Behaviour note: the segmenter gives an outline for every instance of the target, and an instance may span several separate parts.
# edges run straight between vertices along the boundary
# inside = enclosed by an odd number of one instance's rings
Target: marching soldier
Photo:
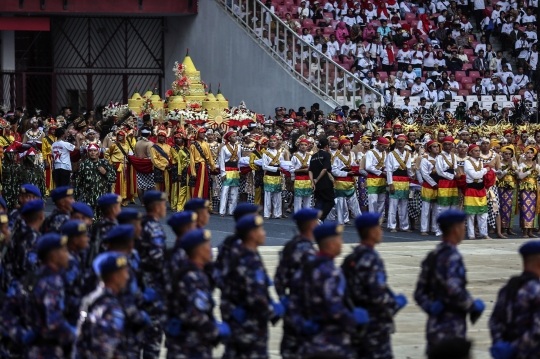
[[[224,355],[224,359],[235,358],[265,358],[269,355],[267,351],[268,333],[268,321],[279,319],[283,313],[284,309],[281,303],[272,303],[268,291],[269,279],[263,265],[261,257],[256,248],[264,244],[266,234],[263,228],[263,218],[257,215],[245,215],[236,224],[236,233],[242,242],[238,255],[224,279],[226,289],[222,292],[221,307],[223,321],[230,325],[231,333],[231,339],[227,342]]]
[[[159,221],[166,216],[167,207],[166,206],[167,194],[159,191],[151,190],[144,193],[143,202],[146,210],[146,214],[142,220],[142,233],[141,238],[136,244],[136,248],[140,255],[144,281],[147,287],[152,288],[157,294],[156,302],[160,303],[164,300],[163,295],[164,285],[162,272],[166,237],[164,229]],[[151,320],[151,325],[147,327],[144,334],[143,355],[144,359],[158,358],[161,346],[162,334],[161,318],[163,310],[160,305],[155,305],[148,313]]]
[[[101,280],[100,284],[94,291],[84,298],[81,307],[81,316],[79,320],[74,348],[73,358],[78,359],[105,358],[123,358],[128,356],[128,345],[125,330],[129,325],[122,305],[119,299],[119,295],[126,287],[129,279],[128,266],[128,260],[125,254],[114,252],[106,252],[96,258],[93,265],[94,270]]]
[[[186,202],[185,209],[187,211],[194,211],[197,215],[197,221],[196,226],[200,229],[204,227],[209,223],[210,217],[210,201],[202,198],[193,198]]]
[[[352,312],[346,307],[344,294],[345,282],[341,271],[334,263],[334,258],[341,253],[343,225],[332,223],[324,223],[314,229],[313,234],[320,250],[315,258],[305,263],[302,269],[296,273],[294,282],[299,284],[298,293],[292,296],[289,309],[293,314],[297,328],[301,330],[304,338],[300,352],[303,357],[323,352],[329,354],[340,355],[345,358],[351,359],[356,357],[351,346],[351,336],[358,325],[366,324],[369,319],[366,311],[361,308],[352,308]]]
[[[538,293],[540,293],[540,241],[530,241],[521,246],[519,250],[523,260],[523,271],[521,275],[512,277],[504,287],[499,291],[496,304],[489,322],[489,326],[493,345],[490,349],[491,354],[494,359],[527,358],[534,358],[540,351],[540,339],[533,333],[538,333],[540,329],[540,313],[538,309]]]
[[[87,226],[84,222],[76,220],[68,220],[61,228],[61,234],[67,237],[67,246],[69,254],[68,265],[67,269],[61,273],[64,281],[65,289],[65,307],[64,314],[70,325],[75,326],[79,317],[79,309],[84,292],[84,280],[86,275],[83,271],[83,265],[82,258],[87,247],[89,239],[87,233]]]
[[[140,259],[138,254],[134,247],[134,238],[138,238],[141,233],[141,215],[138,211],[126,209],[118,215],[118,221],[122,223],[110,230],[103,239],[103,241],[107,248],[107,253],[121,253],[126,256],[128,263],[128,273],[129,277],[127,286],[118,293],[118,299],[122,306],[125,314],[125,319],[130,325],[124,328],[127,346],[126,349],[128,359],[139,359],[142,347],[143,339],[143,331],[150,323],[150,318],[144,309],[151,307],[157,297],[155,292],[152,288],[147,288],[143,291],[141,287],[140,279],[142,274],[140,268]]]
[[[60,233],[60,228],[66,221],[70,219],[71,204],[75,202],[73,196],[73,188],[66,186],[58,187],[51,191],[51,198],[56,207],[48,217],[46,217],[41,228],[41,234],[52,232]]]
[[[75,328],[68,323],[63,313],[65,298],[64,294],[65,288],[60,272],[68,267],[69,259],[69,253],[67,249],[67,237],[62,236],[58,233],[52,232],[40,237],[37,242],[37,251],[41,264],[40,268],[32,277],[26,287],[28,294],[26,306],[28,312],[26,314],[32,329],[24,336],[23,341],[29,344],[27,351],[27,358],[35,359],[48,358],[64,358],[64,347],[69,346],[74,342],[76,332]]]
[[[35,185],[26,183],[21,185],[19,189],[18,202],[21,210],[27,202],[34,200],[41,199],[42,197],[41,191]],[[10,227],[14,233],[21,225],[22,218],[21,215],[20,210],[16,208],[9,213]]]
[[[97,200],[97,204],[101,212],[101,220],[95,224],[92,229],[91,242],[91,247],[88,260],[90,265],[98,254],[106,250],[105,246],[102,244],[102,240],[110,230],[118,224],[116,216],[121,212],[122,197],[113,193],[108,193],[103,195]]]
[[[361,337],[357,334],[353,336],[353,345],[358,357],[367,359],[374,358],[389,359],[393,358],[391,343],[391,335],[395,330],[393,319],[394,315],[407,304],[407,298],[402,294],[395,295],[388,285],[386,273],[383,261],[375,250],[375,246],[382,242],[383,233],[380,223],[382,214],[367,212],[356,218],[355,225],[360,237],[360,243],[349,256],[347,256],[342,265],[342,269],[347,282],[347,288],[351,301],[358,307],[363,307],[367,309],[370,320],[366,329],[365,337]]]
[[[296,284],[293,280],[294,274],[302,268],[302,264],[310,258],[315,257],[316,253],[314,245],[313,229],[318,225],[321,211],[307,208],[302,208],[293,215],[293,220],[295,220],[300,233],[291,239],[284,247],[280,255],[280,261],[274,278],[275,288],[281,302],[284,306],[286,310],[284,318],[284,330],[280,348],[280,353],[284,359],[293,359],[298,358],[302,339],[300,334],[295,328],[293,319],[287,310],[289,299],[289,294],[293,291]]]
[[[230,337],[230,329],[227,323],[218,323],[213,316],[213,306],[212,291],[209,280],[202,268],[212,260],[210,240],[210,231],[202,229],[195,229],[186,233],[182,238],[179,245],[187,254],[188,260],[181,272],[175,273],[171,279],[174,296],[174,300],[169,315],[168,327],[166,344],[167,348],[167,358],[191,358],[212,359],[212,346],[217,344],[220,339]]]
[[[455,210],[447,210],[438,216],[438,224],[442,234],[442,241],[428,256],[422,263],[421,270],[414,295],[415,301],[429,315],[426,328],[427,350],[428,354],[433,346],[450,337],[466,338],[466,318],[468,313],[473,324],[478,320],[485,308],[484,302],[480,299],[473,299],[466,288],[466,272],[462,257],[457,248],[465,236],[465,213]]]

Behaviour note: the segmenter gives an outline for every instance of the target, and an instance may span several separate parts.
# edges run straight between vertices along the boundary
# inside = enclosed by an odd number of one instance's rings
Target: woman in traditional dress
[[[516,172],[517,164],[514,159],[514,152],[513,148],[509,146],[506,146],[501,149],[502,158],[501,163],[501,169],[497,174],[498,181],[497,182],[500,204],[501,225],[504,233],[511,235],[517,234],[512,231],[513,223],[515,193],[516,185],[517,185]]]
[[[517,169],[517,175],[520,180],[519,188],[520,210],[520,226],[521,226],[524,238],[536,237],[533,233],[534,223],[537,210],[538,173],[540,172],[540,165],[538,165],[536,161],[537,151],[535,147],[531,146],[527,146],[524,150],[525,160],[520,163]]]

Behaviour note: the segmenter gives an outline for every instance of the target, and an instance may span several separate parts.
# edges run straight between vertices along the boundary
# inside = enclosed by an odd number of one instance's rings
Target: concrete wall
[[[244,100],[247,107],[266,116],[274,114],[274,108],[278,106],[297,109],[301,106],[308,108],[313,102],[318,102],[326,113],[329,109],[323,101],[303,86],[279,65],[234,21],[212,0],[199,1],[199,14],[194,16],[167,18],[168,31],[165,35],[165,83],[170,85],[174,78],[172,70],[175,61],[183,61],[187,47],[190,55],[201,75],[202,80],[207,84],[211,83],[213,92],[217,91],[218,82],[221,82],[221,91],[228,100],[230,106],[237,106]]]

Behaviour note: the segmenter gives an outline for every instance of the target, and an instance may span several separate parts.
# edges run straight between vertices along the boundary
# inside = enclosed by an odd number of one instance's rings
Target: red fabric
[[[427,14],[422,14],[420,17],[421,22],[422,20],[422,28],[425,33],[425,34],[429,34],[431,27],[429,19]]]
[[[379,7],[377,10],[377,14],[380,19],[382,13],[383,14],[386,16],[386,18],[390,18],[388,17],[390,16],[387,8],[385,7]]]
[[[388,61],[389,65],[393,65],[395,60],[394,54],[393,50],[391,46],[387,46],[386,50],[388,58]]]
[[[495,172],[493,170],[489,170],[484,176],[483,181],[484,179],[484,184],[486,189],[489,188],[495,184],[496,178]]]
[[[149,159],[143,159],[133,156],[128,156],[128,157],[136,172],[142,173],[145,174],[153,173],[153,165],[151,160]]]

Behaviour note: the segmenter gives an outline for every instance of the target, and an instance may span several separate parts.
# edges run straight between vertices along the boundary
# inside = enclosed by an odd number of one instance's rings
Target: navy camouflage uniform
[[[28,311],[27,316],[36,334],[37,338],[29,348],[27,354],[27,358],[32,359],[45,359],[64,358],[64,353],[63,346],[70,346],[73,342],[75,338],[75,329],[66,320],[63,313],[65,309],[64,283],[60,274],[52,269],[45,265],[40,268],[36,274],[38,280],[33,290],[29,295],[28,301],[26,305]]]
[[[35,247],[40,234],[32,226],[27,226],[25,222],[21,219],[21,224],[18,228],[18,231],[14,233],[10,242],[8,243],[5,257],[5,265],[6,285],[11,285],[13,281],[20,281],[28,273],[32,273],[38,269],[38,258]]]
[[[91,232],[90,241],[91,245],[97,245],[99,249],[97,253],[102,253],[107,251],[107,247],[103,244],[102,240],[112,228],[118,225],[118,221],[103,217],[96,223],[94,225]]]
[[[190,261],[185,250],[180,247],[180,240],[177,239],[173,248],[169,249],[166,254],[166,257],[163,269],[165,300],[166,307],[168,312],[173,310],[176,297],[175,288],[173,288],[172,277],[183,271]]]
[[[212,359],[212,347],[217,344],[219,332],[212,313],[214,305],[210,283],[206,274],[201,268],[191,262],[187,262],[182,270],[173,277],[174,302],[170,302],[169,317],[178,319],[182,322],[180,335],[172,335],[168,332],[166,338],[167,358],[172,359]]]
[[[9,214],[9,227],[12,232],[13,233],[17,231],[17,229],[21,224],[22,220],[22,216],[19,210],[20,209],[13,209]]]
[[[386,281],[386,274],[384,264],[376,250],[371,246],[360,244],[345,260],[342,267],[347,283],[347,291],[355,307],[362,307],[368,311],[370,321],[365,329],[366,334],[362,338],[358,332],[353,335],[353,346],[359,358],[372,359],[393,359],[391,344],[391,334],[395,331],[393,317],[399,309],[396,300]]]
[[[230,325],[231,337],[226,345],[223,359],[268,359],[267,345],[268,339],[268,321],[273,318],[274,314],[268,291],[269,281],[259,253],[240,245],[238,257],[231,262],[231,267],[224,280],[226,290],[222,292],[221,303],[220,307],[223,321]],[[241,307],[246,313],[246,319],[241,322],[236,321],[232,316],[236,307]]]
[[[59,233],[62,226],[66,221],[70,220],[70,213],[62,211],[57,208],[55,208],[48,217],[46,217],[41,227],[40,233],[45,234],[51,232]]]
[[[429,314],[426,330],[428,350],[434,345],[447,338],[465,338],[467,328],[466,319],[467,313],[473,308],[473,299],[466,288],[466,271],[461,254],[453,244],[446,242],[440,242],[434,251],[436,256],[435,267],[431,276],[427,261],[422,261],[421,272],[414,295],[415,301],[426,313],[430,312],[431,305],[436,301],[441,301],[445,309],[438,315]]]
[[[129,279],[125,290],[118,294],[118,300],[124,309],[126,323],[130,323],[124,329],[124,334],[126,338],[127,347],[126,350],[127,358],[134,359],[139,359],[142,348],[144,328],[149,324],[149,319],[148,315],[143,309],[145,305],[139,281],[141,277],[140,268],[140,258],[135,248],[128,258],[128,265]]]
[[[293,282],[299,284],[299,288],[291,294],[289,310],[293,313],[296,328],[302,328],[305,321],[315,321],[321,328],[314,334],[303,333],[303,338],[300,353],[304,356],[322,352],[328,352],[340,355],[348,359],[356,358],[351,345],[351,335],[358,325],[352,314],[345,305],[344,297],[345,287],[345,280],[340,268],[336,267],[331,257],[324,254],[320,254],[308,262],[304,263],[304,269],[296,272]],[[311,273],[307,268],[312,265]]]
[[[64,313],[66,318],[70,325],[75,326],[79,317],[80,312],[79,310],[82,298],[85,294],[85,280],[86,276],[82,264],[81,254],[69,248],[69,257],[68,268],[62,272],[62,277],[64,281],[65,293],[65,309]]]
[[[225,238],[225,239],[219,247],[218,250],[218,254],[213,266],[214,268],[214,272],[213,276],[215,279],[217,287],[224,291],[224,279],[227,275],[230,269],[230,265],[234,258],[237,258],[238,256],[241,245],[241,240],[237,238],[237,236],[233,234]]]
[[[275,289],[279,298],[287,298],[296,286],[293,282],[294,274],[300,270],[303,262],[316,256],[316,251],[311,240],[300,235],[297,235],[286,244],[283,250],[280,254],[281,258],[275,274],[274,281]],[[284,323],[283,335],[280,348],[280,353],[284,359],[291,359],[300,358],[299,352],[301,343],[299,334],[295,328],[292,316],[286,311],[283,319]]]
[[[519,278],[522,282],[512,290],[510,283],[506,284],[499,292],[496,303],[489,322],[489,326],[493,343],[495,344],[502,341],[509,342],[515,351],[511,359],[536,359],[540,357],[540,281],[537,275],[529,272],[524,272]],[[516,279],[512,278],[511,281]]]
[[[155,217],[146,215],[142,220],[142,231],[140,240],[136,240],[136,247],[139,253],[141,261],[141,268],[143,272],[143,277],[145,285],[155,290],[160,298],[155,306],[148,313],[152,322],[151,326],[147,327],[144,334],[143,359],[158,358],[160,350],[162,337],[162,317],[164,313],[163,302],[163,292],[165,287],[163,275],[163,270],[164,254],[166,237],[165,232],[161,224]]]
[[[74,347],[73,359],[116,358],[127,358],[127,340],[125,330],[127,326],[125,314],[121,303],[112,291],[100,285],[95,291],[86,296],[83,300],[81,310],[87,312],[87,316],[85,321],[80,321],[77,329],[77,338]]]
[[[26,315],[26,302],[25,291],[21,281],[14,281],[7,292],[0,313],[0,322],[2,327],[3,333],[8,334],[2,340],[1,357],[13,359],[24,357],[24,349],[20,343],[24,335],[31,330]]]

